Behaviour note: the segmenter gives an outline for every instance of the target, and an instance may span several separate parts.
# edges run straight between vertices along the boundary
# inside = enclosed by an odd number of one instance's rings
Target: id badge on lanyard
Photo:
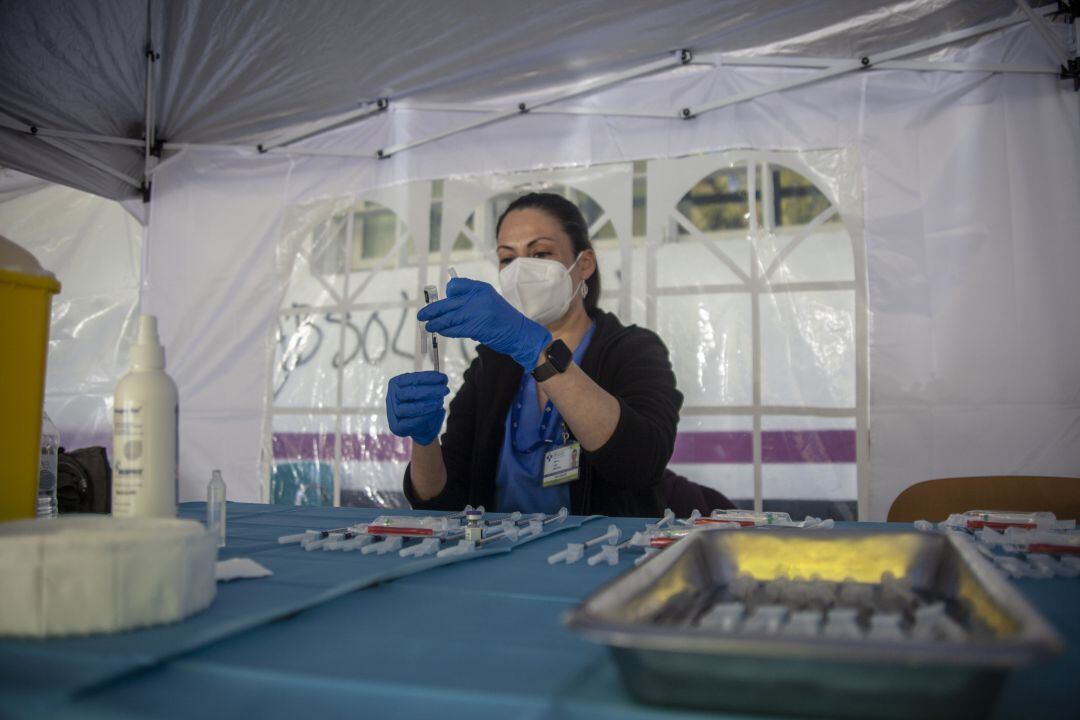
[[[581,452],[580,444],[576,441],[568,442],[569,436],[564,423],[563,430],[564,444],[546,452],[544,458],[542,486],[546,488],[578,480]]]

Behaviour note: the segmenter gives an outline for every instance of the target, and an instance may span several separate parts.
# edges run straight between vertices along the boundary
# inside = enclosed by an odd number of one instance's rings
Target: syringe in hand
[[[439,353],[438,349],[437,334],[431,333],[431,348],[433,363],[433,367],[436,372],[440,371]],[[425,303],[430,304],[438,300],[438,288],[434,285],[429,285],[424,288]]]

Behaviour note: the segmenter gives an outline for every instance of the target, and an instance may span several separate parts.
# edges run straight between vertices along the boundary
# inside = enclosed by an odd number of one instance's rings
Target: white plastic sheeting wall
[[[69,188],[42,182],[10,193],[0,192],[0,233],[28,250],[62,283],[61,293],[53,298],[46,381],[45,408],[61,433],[61,444],[68,449],[100,444],[111,451],[113,391],[117,380],[127,371],[129,341],[134,338],[138,310],[144,228],[117,202]],[[5,185],[13,177],[0,178],[0,191]]]
[[[880,519],[903,487],[933,476],[991,473],[1075,474],[1080,465],[1080,377],[1080,285],[1074,278],[1080,263],[1080,210],[1073,201],[1080,179],[1078,98],[1053,77],[885,71],[846,76],[725,108],[687,122],[608,117],[529,115],[437,142],[381,162],[327,157],[258,157],[239,152],[185,153],[160,166],[151,209],[146,306],[158,315],[182,397],[182,498],[200,497],[211,466],[228,469],[231,497],[253,499],[261,497],[260,461],[267,421],[263,411],[273,363],[269,330],[277,321],[282,298],[277,251],[285,228],[286,208],[329,198],[354,196],[414,180],[669,157],[736,148],[791,150],[850,149],[862,168],[863,221],[871,322],[869,331],[870,469],[866,517]],[[646,107],[657,112],[749,91],[806,71],[717,67],[642,79],[580,101],[606,107]],[[347,151],[372,148],[456,126],[464,119],[460,113],[412,113],[401,110],[311,141],[310,147]],[[947,55],[955,59],[997,62],[1045,62],[1045,50],[1033,32],[1020,30],[1005,33]]]

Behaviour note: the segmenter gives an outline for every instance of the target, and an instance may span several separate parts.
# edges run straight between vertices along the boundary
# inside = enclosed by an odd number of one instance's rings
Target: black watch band
[[[547,347],[546,352],[547,361],[539,365],[531,372],[537,383],[543,382],[558,374],[565,372],[572,361],[573,355],[569,348],[561,339],[557,339]]]

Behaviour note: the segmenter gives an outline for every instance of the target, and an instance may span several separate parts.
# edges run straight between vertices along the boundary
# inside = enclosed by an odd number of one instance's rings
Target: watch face
[[[572,359],[572,353],[566,344],[560,339],[552,343],[547,350],[547,358],[557,371],[561,373],[565,371],[569,365]]]

